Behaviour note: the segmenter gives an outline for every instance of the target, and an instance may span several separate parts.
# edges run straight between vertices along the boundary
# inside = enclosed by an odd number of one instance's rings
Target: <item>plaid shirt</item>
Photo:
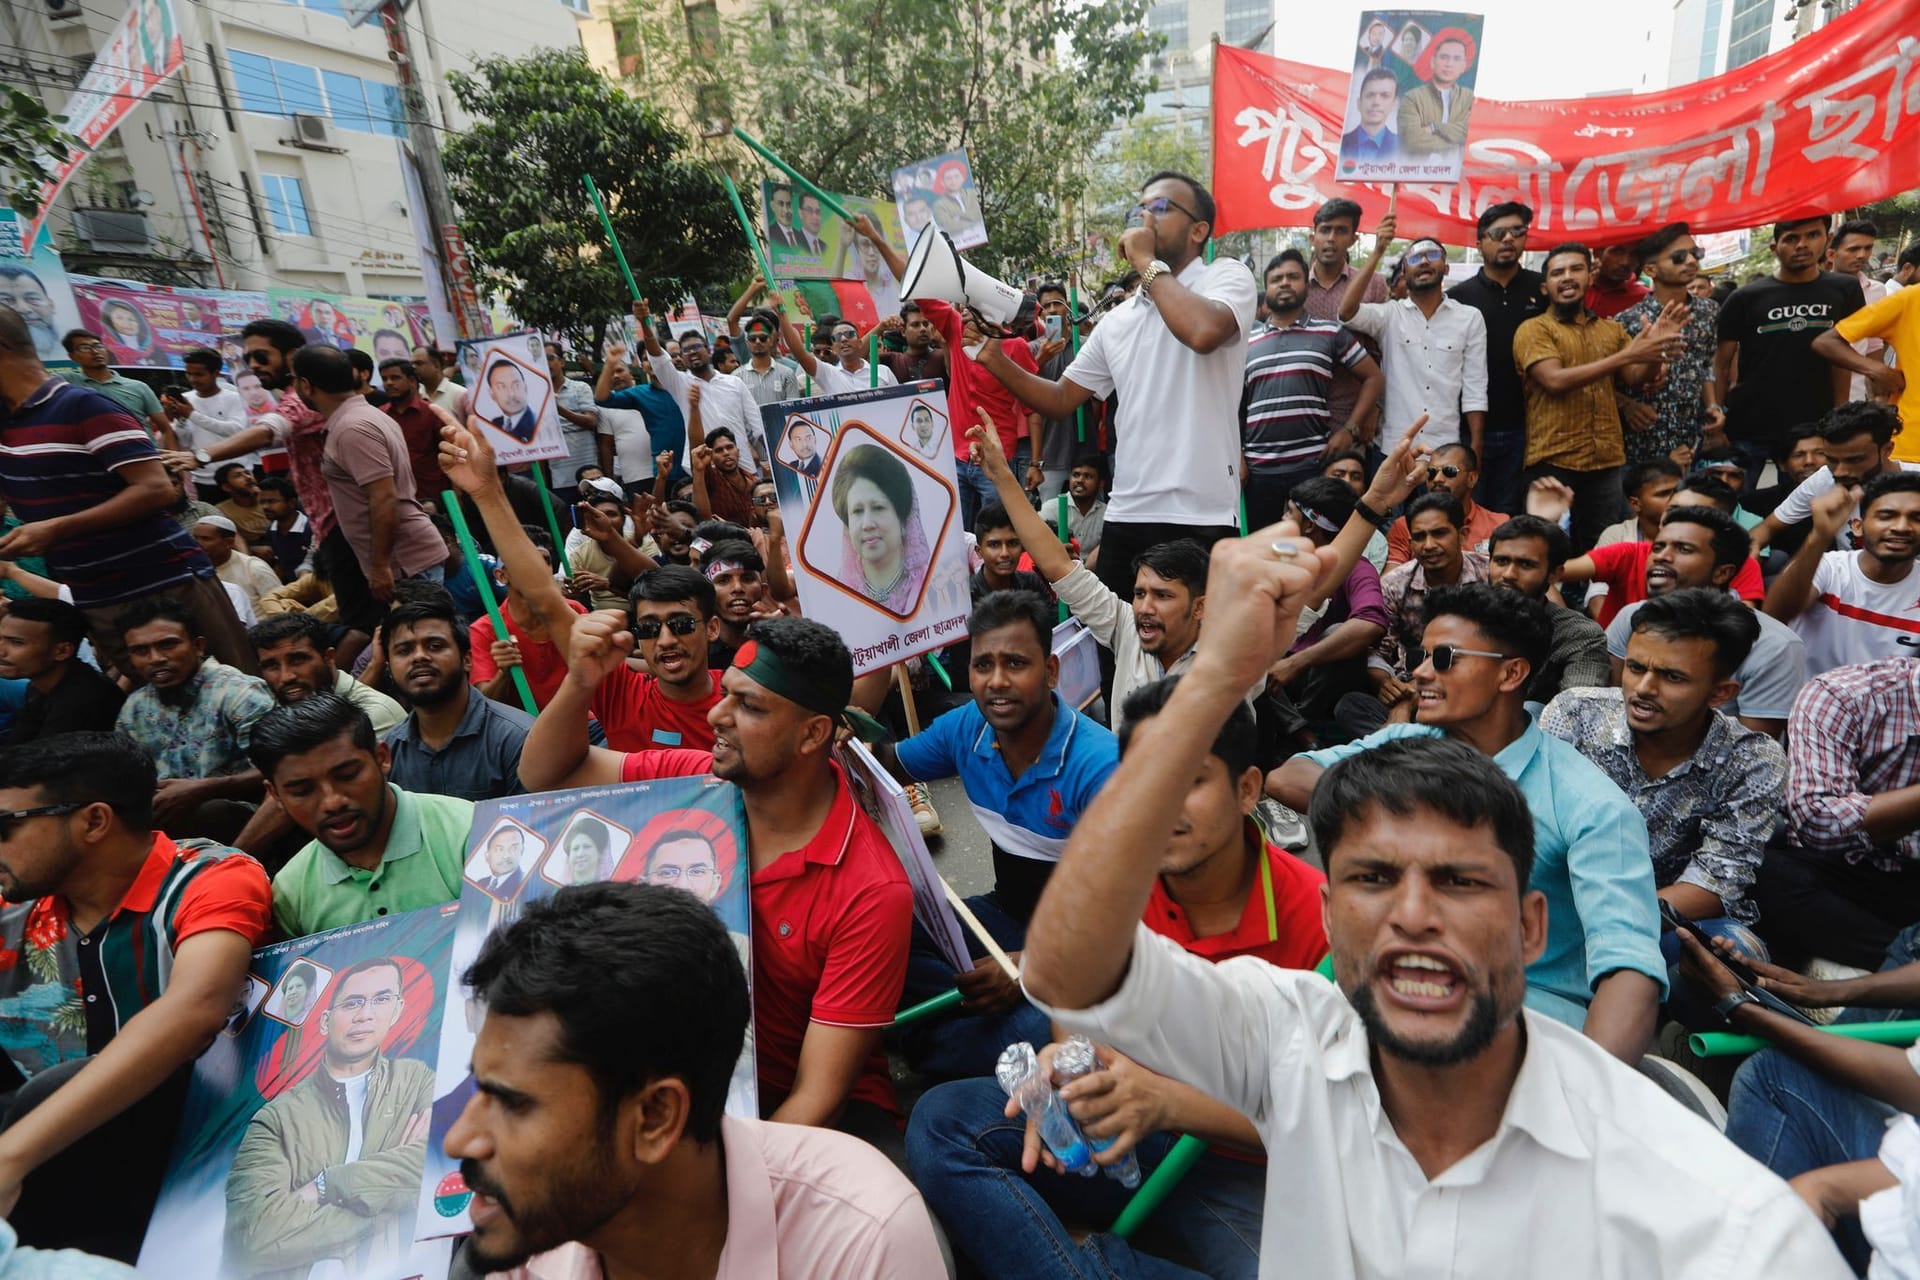
[[[1895,871],[1920,857],[1920,832],[1910,833],[1889,846],[1875,846],[1865,828],[1866,811],[1871,798],[1920,782],[1920,660],[1899,658],[1832,669],[1808,681],[1795,702],[1788,725],[1789,765],[1785,804],[1790,833],[1800,848],[1843,855],[1849,863],[1867,861],[1880,870]]]
[[[115,727],[130,736],[156,758],[161,780],[209,778],[243,773],[252,767],[246,755],[252,726],[276,705],[263,681],[208,657],[175,697],[164,698],[151,685],[130,693],[121,710]]]
[[[1428,589],[1423,566],[1415,559],[1391,567],[1381,579],[1382,596],[1391,620],[1387,630],[1369,657],[1369,666],[1375,669],[1387,669],[1403,680],[1424,660],[1423,635],[1423,605]],[[1458,585],[1488,581],[1488,556],[1465,550]]]
[[[1720,897],[1727,916],[1751,925],[1758,915],[1747,896],[1779,817],[1779,800],[1786,774],[1786,754],[1770,737],[1747,729],[1731,717],[1713,713],[1705,737],[1693,756],[1659,778],[1649,777],[1639,761],[1619,688],[1579,688],[1557,695],[1539,716],[1539,729],[1569,742],[1598,767],[1635,803],[1646,823],[1657,888],[1680,883],[1694,885]]]

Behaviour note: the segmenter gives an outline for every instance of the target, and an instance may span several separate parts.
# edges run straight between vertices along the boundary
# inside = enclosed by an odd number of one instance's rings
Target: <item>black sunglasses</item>
[[[244,359],[248,364],[267,364],[270,360],[270,352],[264,349],[257,349],[246,353]]]
[[[1704,259],[1704,251],[1698,247],[1673,249],[1668,255],[1668,261],[1674,265],[1681,265],[1690,259],[1698,261]]]
[[[0,841],[11,839],[14,824],[31,818],[43,816],[65,816],[87,807],[86,803],[74,802],[43,806],[11,811],[0,812]]]
[[[1448,644],[1441,644],[1433,647],[1429,652],[1429,658],[1436,672],[1447,672],[1452,668],[1459,657],[1482,657],[1500,660],[1505,660],[1515,656],[1496,652],[1465,648]]]
[[[1462,473],[1462,468],[1454,464],[1441,464],[1427,466],[1427,473],[1430,479],[1443,476],[1449,479],[1458,478]]]
[[[1484,233],[1484,237],[1496,240],[1523,239],[1529,235],[1529,228],[1525,226],[1513,227],[1493,227]]]
[[[690,635],[699,627],[699,619],[689,615],[681,614],[668,618],[664,623],[658,619],[636,619],[631,629],[638,640],[655,639],[660,635],[663,626],[673,635],[683,637]]]

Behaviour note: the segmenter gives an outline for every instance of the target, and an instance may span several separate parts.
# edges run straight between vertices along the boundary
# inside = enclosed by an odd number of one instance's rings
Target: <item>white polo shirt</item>
[[[1103,319],[1062,376],[1101,399],[1117,391],[1119,400],[1112,494],[1107,515],[1108,521],[1206,526],[1235,525],[1238,521],[1240,446],[1239,407],[1243,387],[1247,344],[1257,302],[1254,279],[1245,264],[1225,257],[1209,265],[1197,257],[1174,277],[1187,289],[1232,308],[1237,334],[1210,353],[1198,353],[1175,337],[1143,289]]]
[[[1423,445],[1435,448],[1465,439],[1463,413],[1487,411],[1488,354],[1485,319],[1477,309],[1445,296],[1429,320],[1412,299],[1362,304],[1347,328],[1378,341],[1386,384],[1383,424],[1376,442],[1381,451],[1391,453],[1421,413],[1430,419],[1420,438]],[[1511,351],[1498,354],[1511,362]]]

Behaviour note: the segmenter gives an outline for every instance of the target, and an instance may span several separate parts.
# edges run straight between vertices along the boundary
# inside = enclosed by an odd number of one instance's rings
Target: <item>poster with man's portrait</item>
[[[761,411],[768,438],[780,441],[773,477],[783,520],[793,535],[794,576],[803,612],[838,631],[852,651],[857,675],[878,669],[913,655],[941,648],[963,635],[970,604],[966,555],[959,525],[959,501],[951,448],[929,458],[916,445],[915,410],[926,409],[943,425],[947,415],[946,397],[936,384],[925,382],[763,406]],[[802,444],[812,451],[811,473],[795,464]]]
[[[1339,147],[1337,175],[1342,181],[1456,183],[1460,178],[1478,74],[1483,16],[1456,12],[1366,10],[1360,18],[1352,78]]]
[[[956,248],[963,251],[986,245],[988,237],[981,200],[968,153],[962,150],[942,154],[895,169],[892,176],[893,193],[907,243],[911,244],[929,223],[950,235]]]
[[[468,839],[467,867],[445,986],[431,1125],[423,1176],[416,1186],[418,1235],[422,1240],[462,1234],[471,1229],[467,1214],[471,1198],[456,1161],[444,1154],[444,1138],[475,1092],[469,1064],[485,1008],[459,981],[492,930],[507,926],[530,906],[571,886],[609,881],[642,881],[691,892],[715,910],[735,942],[751,982],[747,843],[744,810],[737,787],[709,775],[515,796],[477,804]],[[754,1044],[750,1028],[728,1092],[727,1113],[742,1118],[759,1117]],[[516,848],[523,875],[506,905],[474,873],[477,864],[510,875],[508,846]]]
[[[457,345],[458,361],[468,388],[468,428],[483,431],[501,466],[563,458],[568,456],[540,334],[524,331],[485,339],[461,340]]]
[[[140,1275],[158,1280],[279,1280],[287,1276],[372,1280],[445,1277],[450,1261],[449,1241],[416,1242],[417,1193],[432,1119],[434,1063],[443,1009],[442,997],[458,907],[446,904],[276,944],[255,953],[242,1006],[265,995],[257,1013],[214,1042],[195,1064],[178,1135],[138,1263]]]
[[[29,326],[37,355],[48,364],[72,365],[61,343],[62,335],[81,324],[77,302],[62,260],[44,231],[31,252],[23,242],[27,224],[10,208],[0,207],[0,303],[18,311]]]

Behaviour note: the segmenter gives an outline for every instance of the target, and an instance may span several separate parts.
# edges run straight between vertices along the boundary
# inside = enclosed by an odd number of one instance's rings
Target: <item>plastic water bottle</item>
[[[996,1078],[1006,1093],[1036,1125],[1043,1141],[1065,1170],[1091,1177],[1097,1170],[1092,1161],[1092,1150],[1049,1079],[1039,1068],[1036,1052],[1029,1042],[1018,1042],[1008,1046],[997,1061]]]
[[[1074,1035],[1056,1049],[1053,1061],[1053,1075],[1062,1087],[1074,1080],[1101,1070],[1094,1047],[1085,1036]],[[1130,1150],[1122,1160],[1103,1169],[1106,1175],[1130,1189],[1137,1187],[1141,1180],[1141,1171],[1135,1154]],[[1104,1151],[1114,1143],[1114,1138],[1097,1139],[1087,1138],[1088,1142],[1094,1152]]]

